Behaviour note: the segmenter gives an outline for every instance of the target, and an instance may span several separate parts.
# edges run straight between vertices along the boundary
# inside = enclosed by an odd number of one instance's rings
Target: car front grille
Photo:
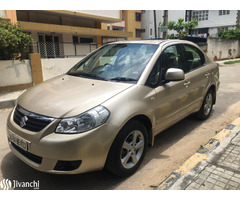
[[[48,125],[55,119],[50,117],[49,117],[33,113],[28,111],[21,107],[22,106],[17,105],[16,109],[15,109],[13,118],[15,123],[19,125],[21,127],[27,130],[35,132],[38,132],[45,128]]]

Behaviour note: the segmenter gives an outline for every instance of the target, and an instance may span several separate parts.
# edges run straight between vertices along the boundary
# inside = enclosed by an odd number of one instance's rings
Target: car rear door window
[[[205,59],[203,53],[197,48],[191,45],[185,44],[183,46],[185,58],[186,62],[185,62],[187,66],[190,70],[191,71],[200,67],[204,65],[205,63]]]

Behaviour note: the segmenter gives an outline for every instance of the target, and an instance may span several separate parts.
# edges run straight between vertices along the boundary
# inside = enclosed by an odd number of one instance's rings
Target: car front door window
[[[161,79],[164,81],[166,71],[170,68],[177,68],[182,69],[186,74],[189,70],[189,69],[187,65],[185,64],[183,55],[181,50],[181,46],[177,44],[178,45],[173,45],[168,47],[163,51],[161,56],[162,58],[162,72]]]

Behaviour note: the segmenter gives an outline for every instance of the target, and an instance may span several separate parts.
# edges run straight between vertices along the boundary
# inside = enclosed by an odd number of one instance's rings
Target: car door
[[[147,82],[151,82],[155,84],[156,99],[155,120],[156,121],[155,128],[156,133],[166,128],[182,118],[187,115],[188,111],[186,109],[190,103],[189,98],[189,80],[187,79],[180,81],[173,82],[169,82],[165,81],[165,75],[166,71],[170,68],[177,68],[184,69],[183,62],[183,57],[182,50],[180,44],[176,44],[174,45],[166,46],[163,50],[150,75]],[[160,77],[159,78],[158,82],[156,77]]]
[[[188,44],[183,44],[183,51],[185,59],[184,59],[186,63],[185,64],[188,68],[189,69],[188,76],[190,82],[189,87],[190,91],[189,96],[192,102],[191,107],[192,110],[200,108],[203,99],[205,95],[205,93],[210,81],[209,78],[210,74],[210,70],[205,64],[205,57],[203,53],[196,47],[192,45]]]

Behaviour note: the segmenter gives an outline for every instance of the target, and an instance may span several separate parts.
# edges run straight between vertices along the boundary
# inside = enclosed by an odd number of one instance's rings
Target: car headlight
[[[58,125],[55,132],[57,133],[68,134],[73,134],[85,132],[89,130],[93,129],[105,123],[108,118],[110,114],[110,113],[105,107],[101,106],[98,106],[84,113],[74,117],[66,118],[61,120]]]

